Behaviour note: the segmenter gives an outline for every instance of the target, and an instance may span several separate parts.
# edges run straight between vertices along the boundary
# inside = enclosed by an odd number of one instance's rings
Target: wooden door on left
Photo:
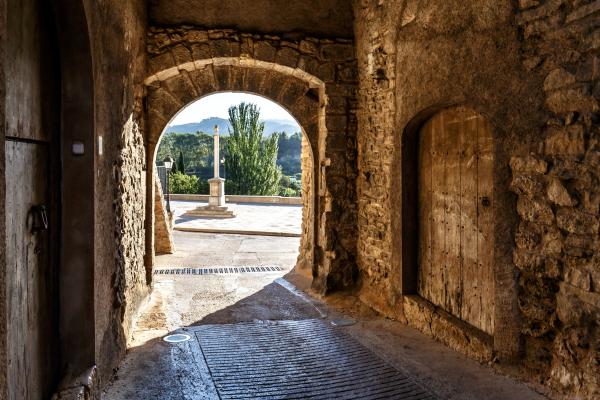
[[[58,186],[60,171],[58,167],[59,107],[60,100],[59,69],[56,61],[58,56],[52,10],[48,9],[48,2],[41,0],[8,0],[7,8],[6,119],[5,162],[6,207],[7,313],[7,337],[8,359],[7,372],[9,399],[49,399],[57,388],[59,367],[58,336],[58,295],[57,284],[58,262]]]

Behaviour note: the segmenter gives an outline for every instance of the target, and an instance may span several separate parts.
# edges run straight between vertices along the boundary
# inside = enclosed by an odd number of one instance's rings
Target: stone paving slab
[[[295,266],[297,260],[300,239],[296,237],[277,237],[198,233],[174,231],[175,254],[157,255],[155,262],[155,268],[170,267],[189,267],[198,268],[218,266],[238,267],[247,266],[276,265],[288,270]]]
[[[298,205],[264,204],[253,204],[245,203],[235,204],[231,203],[226,205],[237,214],[235,218],[222,219],[216,218],[185,216],[185,212],[208,204],[203,202],[177,201],[171,201],[171,208],[174,214],[175,229],[182,230],[208,232],[244,233],[250,234],[292,235],[297,236],[301,235],[302,206]]]

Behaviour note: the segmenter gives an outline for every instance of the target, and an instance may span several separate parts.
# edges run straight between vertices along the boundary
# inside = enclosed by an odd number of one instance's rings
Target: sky
[[[206,118],[217,117],[228,119],[228,110],[230,106],[236,105],[243,101],[256,104],[260,109],[261,119],[273,119],[294,121],[293,117],[284,109],[274,102],[262,97],[250,94],[244,93],[225,92],[211,95],[202,98],[192,103],[179,112],[168,125],[178,125],[190,123],[199,122]]]

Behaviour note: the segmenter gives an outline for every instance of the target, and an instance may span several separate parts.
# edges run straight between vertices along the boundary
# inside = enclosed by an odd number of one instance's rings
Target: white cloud
[[[243,101],[256,104],[260,109],[261,119],[274,119],[294,121],[294,118],[283,108],[276,103],[263,97],[246,93],[232,92],[223,92],[204,97],[191,103],[183,109],[170,121],[169,125],[177,125],[189,123],[199,122],[204,119],[212,117],[228,118],[228,110],[230,106],[236,105]]]

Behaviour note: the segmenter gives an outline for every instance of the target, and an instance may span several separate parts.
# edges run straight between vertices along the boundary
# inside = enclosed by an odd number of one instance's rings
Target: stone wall
[[[94,64],[96,148],[99,141],[98,136],[102,136],[103,146],[102,155],[96,155],[95,268],[95,340],[99,387],[103,386],[124,355],[133,317],[149,290],[143,262],[144,250],[144,231],[145,155],[140,121],[145,65],[145,49],[144,44],[146,28],[145,2],[140,0],[124,2],[113,0],[105,2],[86,1],[86,6]]]
[[[154,240],[155,247],[154,250],[155,254],[172,254],[175,250],[172,233],[172,213],[170,216],[167,211],[160,181],[158,174],[154,174],[154,191],[155,195],[154,204],[154,219],[155,223]]]
[[[405,321],[454,348],[482,360],[496,359],[522,366],[523,375],[568,392],[590,395],[598,390],[598,257],[598,121],[599,73],[597,24],[600,1],[521,1],[517,11],[512,1],[381,1],[359,0],[354,2],[357,57],[359,62],[358,197],[358,241],[357,250],[362,299],[383,313]],[[417,263],[414,247],[418,205],[410,205],[417,170],[409,160],[419,128],[438,111],[454,105],[465,105],[482,114],[492,125],[495,153],[494,189],[495,203],[495,308],[496,330],[489,338],[418,297],[414,283]]]
[[[519,306],[523,322],[521,330],[525,346],[525,363],[537,372],[541,381],[550,383],[556,389],[591,397],[600,395],[600,270],[599,206],[600,202],[600,55],[600,1],[520,1],[520,12],[517,18],[524,41],[522,60],[527,69],[544,77],[543,87],[537,89],[544,94],[547,113],[537,133],[538,139],[528,154],[519,154],[510,161],[513,176],[512,189],[518,196],[517,209],[520,221],[515,239],[514,263],[519,269]]]
[[[314,160],[313,174],[316,198],[314,215],[316,230],[314,259],[318,267],[313,270],[315,287],[321,292],[353,285],[355,276],[356,217],[355,170],[355,144],[356,121],[355,115],[356,63],[352,41],[347,39],[320,39],[295,35],[289,38],[271,35],[239,32],[235,30],[205,30],[184,26],[171,28],[159,27],[151,28],[148,39],[149,58],[147,84],[147,139],[149,153],[154,149],[164,128],[172,117],[188,103],[203,96],[220,91],[244,91],[259,94],[279,103],[293,115],[302,127],[311,147]]]
[[[301,228],[302,234],[300,244],[300,249],[296,267],[297,271],[312,277],[312,270],[314,263],[314,222],[315,218],[314,211],[314,186],[313,175],[314,167],[313,156],[309,141],[303,133],[302,137],[301,160],[302,182],[302,192],[301,197],[303,209],[302,210],[302,224]]]

